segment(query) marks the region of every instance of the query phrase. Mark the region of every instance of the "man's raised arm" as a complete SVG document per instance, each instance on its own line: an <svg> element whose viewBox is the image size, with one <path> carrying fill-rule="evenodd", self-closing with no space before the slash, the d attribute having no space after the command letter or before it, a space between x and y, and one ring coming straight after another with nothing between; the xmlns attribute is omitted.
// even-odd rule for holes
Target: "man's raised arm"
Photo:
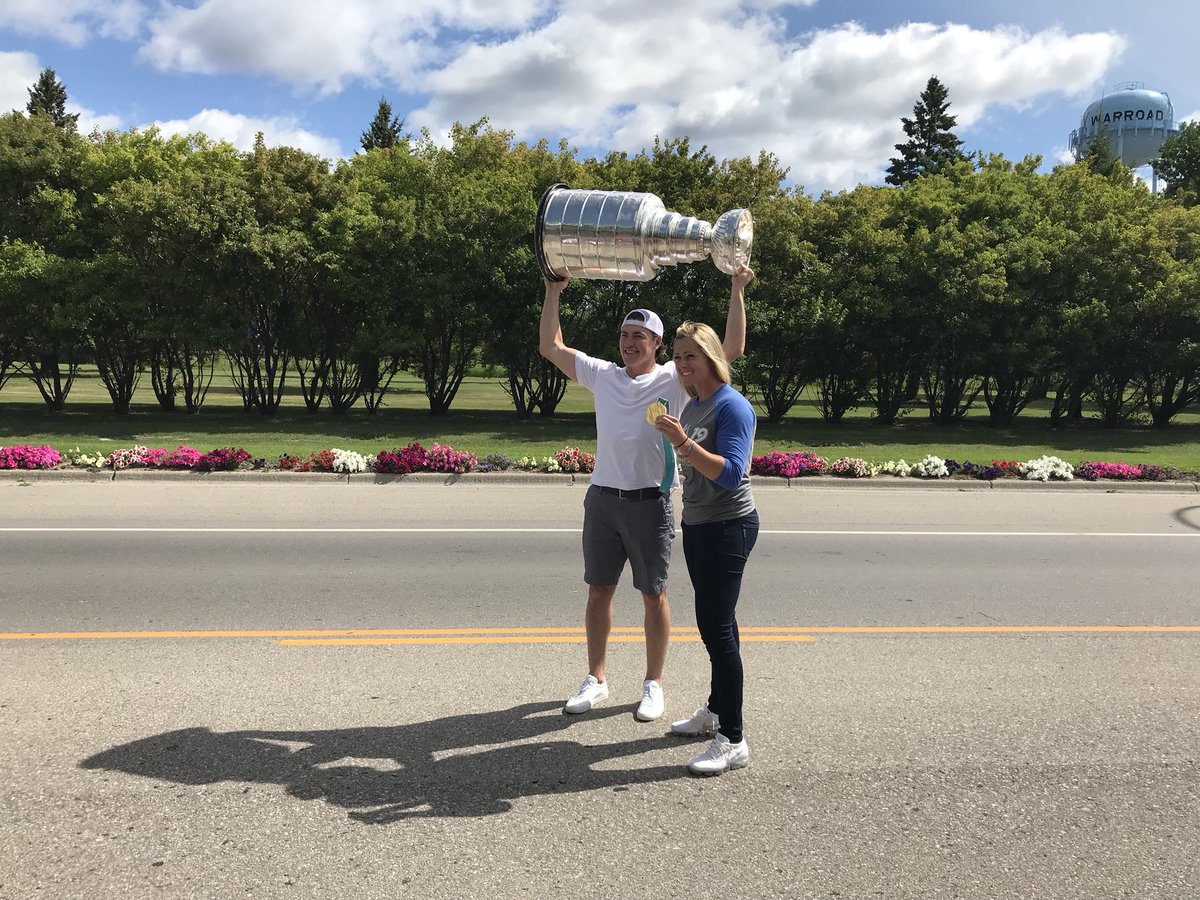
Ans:
<svg viewBox="0 0 1200 900"><path fill-rule="evenodd" d="M539 337L539 353L552 363L574 382L576 378L575 358L577 351L573 348L566 346L563 340L560 322L560 296L568 281L552 281L544 277L545 293L541 315ZM744 309L743 311L743 342L744 340Z"/></svg>

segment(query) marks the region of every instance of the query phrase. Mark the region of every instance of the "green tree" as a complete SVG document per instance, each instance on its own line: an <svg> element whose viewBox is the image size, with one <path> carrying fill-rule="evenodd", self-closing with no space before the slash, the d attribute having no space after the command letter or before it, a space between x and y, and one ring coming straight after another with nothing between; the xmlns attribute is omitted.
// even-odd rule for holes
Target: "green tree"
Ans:
<svg viewBox="0 0 1200 900"><path fill-rule="evenodd" d="M853 341L866 357L870 380L866 396L874 407L876 420L890 425L907 412L915 394L914 385L928 341L929 320L922 308L923 298L912 293L908 244L902 228L896 227L895 214L901 192L871 187L862 187L838 197L838 202L848 204L842 233L830 259L831 276L827 292L847 307L846 325L854 336Z"/></svg>
<svg viewBox="0 0 1200 900"><path fill-rule="evenodd" d="M1112 176L1118 172L1121 162L1116 152L1114 137L1105 129L1101 128L1095 132L1089 142L1085 153L1080 161L1093 173L1106 177Z"/></svg>
<svg viewBox="0 0 1200 900"><path fill-rule="evenodd" d="M187 413L197 413L204 403L231 315L226 299L230 293L222 279L222 260L231 232L243 233L250 214L241 157L230 144L213 144L202 136L164 138L154 128L145 132L111 133L97 137L89 160L90 180L96 201L90 227L97 232L97 254L110 257L110 271L123 273L131 282L123 285L115 277L98 281L95 296L97 313L124 306L142 325L139 338L149 365L153 392L163 410L174 410L180 398ZM93 327L93 345L105 339L102 331Z"/></svg>
<svg viewBox="0 0 1200 900"><path fill-rule="evenodd" d="M376 114L366 131L362 133L360 140L363 151L381 148L389 149L395 147L408 137L404 133L404 120L393 115L391 105L384 97L379 100Z"/></svg>
<svg viewBox="0 0 1200 900"><path fill-rule="evenodd" d="M1151 219L1155 198L1124 168L1108 178L1090 171L1086 165L1058 166L1047 179L1047 215L1054 221L1058 243L1045 282L1046 296L1052 300L1052 351L1050 359L1051 384L1056 394L1050 417L1056 422L1073 422L1082 417L1082 400L1089 398L1097 405L1104 427L1120 427L1136 417L1143 402L1131 388L1149 353L1142 307L1170 282L1173 265L1169 248Z"/></svg>
<svg viewBox="0 0 1200 900"><path fill-rule="evenodd" d="M57 79L54 69L47 68L42 70L37 81L28 91L29 97L26 110L30 116L41 115L46 116L57 127L73 133L77 131L78 114L70 114L66 112L67 93L64 85Z"/></svg>
<svg viewBox="0 0 1200 900"><path fill-rule="evenodd" d="M826 193L810 206L807 218L807 239L817 251L804 270L792 272L790 278L807 280L820 304L813 321L813 336L810 358L814 389L822 418L828 422L839 422L846 413L860 405L870 385L870 373L851 309L857 294L855 281L849 266L852 251L849 239L857 221L856 206L851 195Z"/></svg>
<svg viewBox="0 0 1200 900"><path fill-rule="evenodd" d="M77 237L81 158L86 151L86 142L76 135L58 128L45 116L27 116L14 112L0 116L0 235L38 243L51 251L64 251Z"/></svg>
<svg viewBox="0 0 1200 900"><path fill-rule="evenodd" d="M891 159L885 182L900 187L926 174L937 174L952 163L966 158L959 148L962 143L952 131L957 122L956 117L948 113L949 102L947 89L936 76L931 76L913 109L913 118L901 117L901 123L908 140L895 146L901 156Z"/></svg>
<svg viewBox="0 0 1200 900"><path fill-rule="evenodd" d="M148 331L159 306L156 288L168 271L152 249L158 238L154 227L144 222L146 209L152 208L158 185L168 177L186 151L184 139L163 140L154 128L144 132L135 130L96 135L80 168L85 197L91 198L83 209L87 261L81 273L80 287L88 295L90 348L100 376L118 413L129 413L131 400L149 355ZM152 376L155 392L164 408L174 408L175 383L172 370L166 376L157 366Z"/></svg>
<svg viewBox="0 0 1200 900"><path fill-rule="evenodd" d="M421 164L411 185L416 203L416 231L412 256L413 292L403 304L405 326L414 339L408 369L423 380L431 415L446 414L470 367L478 361L491 329L488 308L512 288L512 279L530 271L532 259L524 255L514 264L513 253L524 252L531 219L528 206L531 199L528 183L508 162L513 137L511 132L493 130L483 118L467 127L457 122L451 131L451 146L439 147L427 133L415 146Z"/></svg>
<svg viewBox="0 0 1200 900"><path fill-rule="evenodd" d="M516 243L497 255L504 272L486 310L492 327L484 348L484 361L503 368L505 389L519 418L553 415L567 388L568 380L562 372L539 353L537 340L542 294L541 275L533 253L533 231L538 203L546 188L555 182L578 186L579 164L564 140L553 152L544 140L534 145L518 144L508 153L506 177L515 178L523 190L518 208L514 210L520 235ZM578 296L580 292L573 287L566 295ZM562 318L569 322L569 314L564 310ZM564 296L563 307L569 302Z"/></svg>
<svg viewBox="0 0 1200 900"><path fill-rule="evenodd" d="M984 395L992 425L1009 426L1033 399L1044 394L1045 372L1051 345L1049 304L1043 287L1053 265L1056 228L1046 214L1045 179L1036 172L1042 160L1034 155L1015 164L997 155L985 160L971 183L972 194L966 207L973 218L987 223L994 233L996 260L1003 268L1004 290L987 296L980 310L987 336L981 349Z"/></svg>
<svg viewBox="0 0 1200 900"><path fill-rule="evenodd" d="M36 384L51 411L63 410L86 345L86 315L71 275L71 262L81 254L85 242L80 230L80 160L87 144L75 133L58 127L45 115L28 116L15 112L0 117L0 238L8 243L8 300L0 308L0 345L6 345L5 356L19 350L20 361L5 365L8 378L17 367Z"/></svg>
<svg viewBox="0 0 1200 900"><path fill-rule="evenodd" d="M1200 203L1200 122L1183 122L1176 134L1170 135L1161 145L1158 158L1151 162L1157 176L1167 182L1165 195L1179 200L1189 207Z"/></svg>
<svg viewBox="0 0 1200 900"><path fill-rule="evenodd" d="M5 239L0 246L0 312L8 324L7 333L14 338L23 358L25 372L37 387L49 412L62 412L78 373L87 339L88 314L79 289L80 274L78 261L47 252L39 244Z"/></svg>
<svg viewBox="0 0 1200 900"><path fill-rule="evenodd" d="M1007 286L1003 223L1004 199L997 191L998 172L982 178L963 161L942 174L923 178L895 198L895 225L905 233L907 293L915 300L929 326L922 356L921 381L930 417L939 424L951 424L963 419L984 387L985 357L993 342L994 319L1000 318Z"/></svg>
<svg viewBox="0 0 1200 900"><path fill-rule="evenodd" d="M417 205L410 188L422 164L408 144L354 156L337 173L350 182L352 198L361 198L367 206L356 228L356 239L343 245L341 269L337 293L343 319L359 323L350 343L331 356L328 390L331 408L338 412L349 408L360 396L369 414L374 414L384 402L393 380L408 361L412 338L407 326L405 308L417 291L413 265Z"/></svg>
<svg viewBox="0 0 1200 900"><path fill-rule="evenodd" d="M230 241L228 281L236 314L234 321L235 333L226 351L233 365L234 382L246 409L256 409L264 415L274 415L281 403L289 364L294 357L296 320L299 310L309 303L317 280L318 252L313 241L316 220L333 206L335 194L326 160L290 147L267 148L259 133L253 150L244 157L245 176L253 217Z"/></svg>
<svg viewBox="0 0 1200 900"><path fill-rule="evenodd" d="M746 357L737 366L742 381L761 404L769 423L777 424L794 405L804 387L816 377L821 323L828 319L828 297L819 292L820 281L809 277L817 255L811 239L813 202L800 192L759 202L754 210L756 235L752 265L757 275L747 304L748 346Z"/></svg>
<svg viewBox="0 0 1200 900"><path fill-rule="evenodd" d="M1200 400L1200 208L1163 204L1152 210L1151 227L1158 238L1154 243L1166 251L1168 257L1163 263L1168 273L1140 298L1137 327L1147 348L1134 382L1145 401L1154 427L1165 428L1175 416Z"/></svg>

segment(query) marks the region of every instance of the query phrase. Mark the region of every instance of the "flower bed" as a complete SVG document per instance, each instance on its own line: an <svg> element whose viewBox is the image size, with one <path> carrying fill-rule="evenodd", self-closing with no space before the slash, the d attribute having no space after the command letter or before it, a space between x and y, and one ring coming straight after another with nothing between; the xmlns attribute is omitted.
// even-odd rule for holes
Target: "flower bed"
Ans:
<svg viewBox="0 0 1200 900"><path fill-rule="evenodd" d="M106 468L115 472L135 468L188 470L207 472L269 467L283 471L400 475L422 472L453 474L500 472L514 470L584 475L594 471L595 455L574 446L564 447L552 456L526 456L515 460L504 453L491 453L481 461L475 453L434 442L428 450L415 441L407 446L371 454L339 448L324 448L303 456L283 454L273 466L252 458L247 449L234 447L217 448L205 453L181 443L173 450L136 445L116 449L106 454L73 448L63 453L47 446L0 447L0 469ZM790 478L827 475L843 478L908 477L932 480L951 478L987 480L1010 478L1041 481L1100 480L1161 482L1196 478L1173 467L1092 460L1074 465L1058 457L1047 455L1028 461L994 459L987 463L955 460L928 454L913 465L903 459L874 462L857 457L840 457L831 463L814 451L771 452L751 459L752 476Z"/></svg>

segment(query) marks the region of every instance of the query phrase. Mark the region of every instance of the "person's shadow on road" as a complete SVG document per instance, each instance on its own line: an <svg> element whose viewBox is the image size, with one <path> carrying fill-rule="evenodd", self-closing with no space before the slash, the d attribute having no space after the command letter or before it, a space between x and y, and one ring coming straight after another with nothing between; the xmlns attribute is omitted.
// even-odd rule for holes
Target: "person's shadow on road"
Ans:
<svg viewBox="0 0 1200 900"><path fill-rule="evenodd" d="M278 784L299 799L319 800L351 810L350 817L368 824L384 824L411 817L478 816L507 812L516 797L618 788L685 777L683 764L635 768L593 767L597 765L671 746L683 748L679 739L664 735L595 746L550 737L580 720L557 712L562 703L528 703L508 710L452 716L405 725L324 730L215 732L205 727L179 729L116 746L81 761L81 768L113 771L193 785L232 781ZM628 714L632 707L611 707L588 714L590 720Z"/></svg>

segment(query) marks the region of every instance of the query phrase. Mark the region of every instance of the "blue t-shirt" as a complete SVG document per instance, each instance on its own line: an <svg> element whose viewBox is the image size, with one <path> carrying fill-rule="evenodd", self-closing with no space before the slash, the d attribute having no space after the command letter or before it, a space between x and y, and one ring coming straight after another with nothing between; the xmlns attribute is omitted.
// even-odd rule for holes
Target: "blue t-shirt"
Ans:
<svg viewBox="0 0 1200 900"><path fill-rule="evenodd" d="M750 487L749 469L756 426L756 417L750 402L729 385L724 385L704 401L693 399L679 416L685 434L706 450L724 457L724 469L716 479L709 479L696 470L687 460L682 460L682 473L684 478L682 519L685 524L697 524L739 518L755 511L755 506Z"/></svg>

